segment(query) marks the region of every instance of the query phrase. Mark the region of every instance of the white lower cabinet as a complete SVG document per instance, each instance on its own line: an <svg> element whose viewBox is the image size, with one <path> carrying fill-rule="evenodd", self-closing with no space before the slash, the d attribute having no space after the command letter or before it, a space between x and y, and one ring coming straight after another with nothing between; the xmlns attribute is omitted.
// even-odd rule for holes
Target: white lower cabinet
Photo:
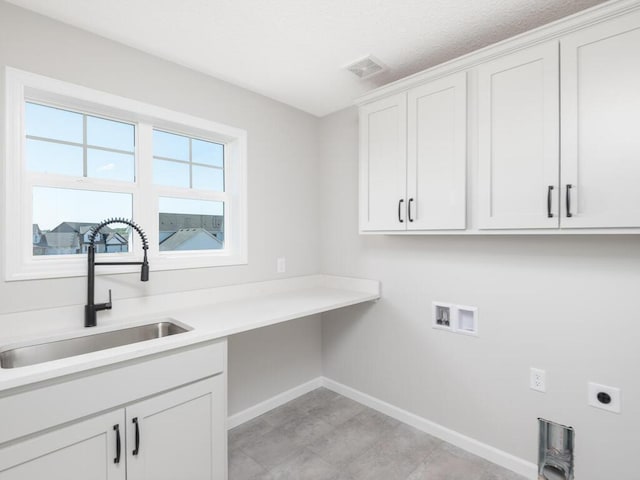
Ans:
<svg viewBox="0 0 640 480"><path fill-rule="evenodd" d="M126 478L124 434L125 412L121 409L48 432L0 449L0 480L122 480ZM118 433L120 433L120 454L118 459Z"/></svg>
<svg viewBox="0 0 640 480"><path fill-rule="evenodd" d="M201 480L224 480L226 460L226 430L215 426L225 426L226 422L224 418L216 418L217 404L222 402L223 391L217 391L215 382L210 379L154 397L126 408L127 442L127 479L132 480L174 480L178 479Z"/></svg>
<svg viewBox="0 0 640 480"><path fill-rule="evenodd" d="M166 353L77 376L65 377L46 385L16 390L0 396L0 480L227 480L226 381L226 339L171 351Z"/></svg>
<svg viewBox="0 0 640 480"><path fill-rule="evenodd" d="M223 410L217 406L224 403L224 388L211 378L162 394L115 411L65 426L0 449L0 480L33 480L37 479L60 480L172 480L178 479L201 480L224 480L226 476L226 431Z"/></svg>

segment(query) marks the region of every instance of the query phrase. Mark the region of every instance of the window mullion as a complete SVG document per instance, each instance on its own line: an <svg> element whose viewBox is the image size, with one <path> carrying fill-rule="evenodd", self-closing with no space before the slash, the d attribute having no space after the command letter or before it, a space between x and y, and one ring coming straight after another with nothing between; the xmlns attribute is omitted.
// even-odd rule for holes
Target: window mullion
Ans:
<svg viewBox="0 0 640 480"><path fill-rule="evenodd" d="M81 117L83 117L83 176L86 177L88 176L87 157L88 157L87 146L87 115L85 114Z"/></svg>
<svg viewBox="0 0 640 480"><path fill-rule="evenodd" d="M180 198L199 200L206 200L226 202L231 201L232 197L230 193L226 192L219 192L203 190L188 189L184 188L170 187L154 185L153 190L157 196Z"/></svg>
<svg viewBox="0 0 640 480"><path fill-rule="evenodd" d="M152 125L144 122L139 122L137 130L138 140L136 145L137 157L137 171L138 173L136 177L137 193L134 197L134 220L141 225L147 235L149 243L149 254L152 258L156 256L158 252L158 197L153 187L153 129Z"/></svg>
<svg viewBox="0 0 640 480"><path fill-rule="evenodd" d="M192 149L192 145L193 139L189 137L189 188L193 189L193 166Z"/></svg>
<svg viewBox="0 0 640 480"><path fill-rule="evenodd" d="M27 184L31 186L37 186L81 190L100 191L120 193L134 193L137 186L133 183L123 183L105 181L91 178L77 177L70 177L62 175L46 174L35 172L25 172L24 176Z"/></svg>

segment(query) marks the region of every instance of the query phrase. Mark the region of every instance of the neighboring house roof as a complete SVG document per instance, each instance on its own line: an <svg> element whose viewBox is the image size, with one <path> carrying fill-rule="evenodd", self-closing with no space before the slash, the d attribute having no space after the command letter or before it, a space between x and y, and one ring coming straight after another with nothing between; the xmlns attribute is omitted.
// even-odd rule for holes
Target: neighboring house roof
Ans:
<svg viewBox="0 0 640 480"><path fill-rule="evenodd" d="M46 253L49 250L55 251L78 250L81 243L85 244L87 241L86 237L88 232L99 223L67 222L62 222L52 230L46 233L42 233L38 225L33 223L32 228L34 241L39 238L38 242L34 243L34 247L41 247L41 251ZM95 241L100 244L106 243L111 246L128 246L128 237L124 236L117 231L108 227L104 227L101 231L101 235Z"/></svg>
<svg viewBox="0 0 640 480"><path fill-rule="evenodd" d="M209 232L201 228L191 228L187 229L180 229L160 243L160 251L190 250L219 249L223 248L222 242Z"/></svg>
<svg viewBox="0 0 640 480"><path fill-rule="evenodd" d="M62 222L50 231L57 233L76 233L80 232L81 227L86 226L89 228L98 224L91 223L67 222Z"/></svg>
<svg viewBox="0 0 640 480"><path fill-rule="evenodd" d="M98 223L86 222L62 222L51 231L56 233L71 232L79 233L84 234L92 228L98 225ZM107 226L101 229L101 233L112 233L115 231Z"/></svg>
<svg viewBox="0 0 640 480"><path fill-rule="evenodd" d="M116 232L107 235L106 242L107 244L112 245L117 244L121 245L125 245L128 244L128 239L124 238L123 236Z"/></svg>
<svg viewBox="0 0 640 480"><path fill-rule="evenodd" d="M182 214L168 213L159 213L159 231L170 231L174 232L180 229L194 229L201 228L210 232L213 231L221 231L224 224L224 217L215 215Z"/></svg>
<svg viewBox="0 0 640 480"><path fill-rule="evenodd" d="M175 233L175 231L160 231L159 234L159 242L161 243L169 237Z"/></svg>
<svg viewBox="0 0 640 480"><path fill-rule="evenodd" d="M79 245L77 236L75 232L55 232L53 231L46 234L46 239L47 245L51 248L75 248Z"/></svg>

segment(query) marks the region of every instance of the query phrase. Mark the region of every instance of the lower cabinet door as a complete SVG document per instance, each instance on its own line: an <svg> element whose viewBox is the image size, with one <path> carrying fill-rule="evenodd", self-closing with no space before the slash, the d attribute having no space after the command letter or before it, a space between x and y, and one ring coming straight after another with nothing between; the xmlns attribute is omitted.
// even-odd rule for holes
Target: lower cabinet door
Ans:
<svg viewBox="0 0 640 480"><path fill-rule="evenodd" d="M122 409L45 433L0 449L0 480L122 480L126 479L125 444L125 415Z"/></svg>
<svg viewBox="0 0 640 480"><path fill-rule="evenodd" d="M224 377L220 375L159 395L126 408L127 436L127 450L128 480L225 480L227 473L226 444L226 403L224 395Z"/></svg>

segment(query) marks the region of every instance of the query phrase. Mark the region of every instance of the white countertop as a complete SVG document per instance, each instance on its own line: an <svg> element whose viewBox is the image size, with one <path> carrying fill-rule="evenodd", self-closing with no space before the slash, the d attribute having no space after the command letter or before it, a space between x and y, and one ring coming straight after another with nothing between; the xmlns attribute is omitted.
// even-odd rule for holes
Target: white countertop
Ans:
<svg viewBox="0 0 640 480"><path fill-rule="evenodd" d="M255 329L380 298L380 286L378 281L319 275L218 288L138 299L123 300L120 305L114 302L114 311L121 310L121 316L111 315L99 316L98 327L87 329L80 327L40 333L38 337L46 341L102 332L169 318L192 327L191 331L171 336L15 369L0 369L0 392L102 367ZM38 317L47 316L51 318L77 315L77 323L81 325L82 321L78 306L37 312ZM27 321L35 313L26 312L1 317L5 325ZM2 341L1 345L18 345L29 340L29 336L9 336L0 331L0 341L4 338L11 340ZM133 316L133 312L145 311L145 316ZM186 304L190 307L178 307Z"/></svg>

